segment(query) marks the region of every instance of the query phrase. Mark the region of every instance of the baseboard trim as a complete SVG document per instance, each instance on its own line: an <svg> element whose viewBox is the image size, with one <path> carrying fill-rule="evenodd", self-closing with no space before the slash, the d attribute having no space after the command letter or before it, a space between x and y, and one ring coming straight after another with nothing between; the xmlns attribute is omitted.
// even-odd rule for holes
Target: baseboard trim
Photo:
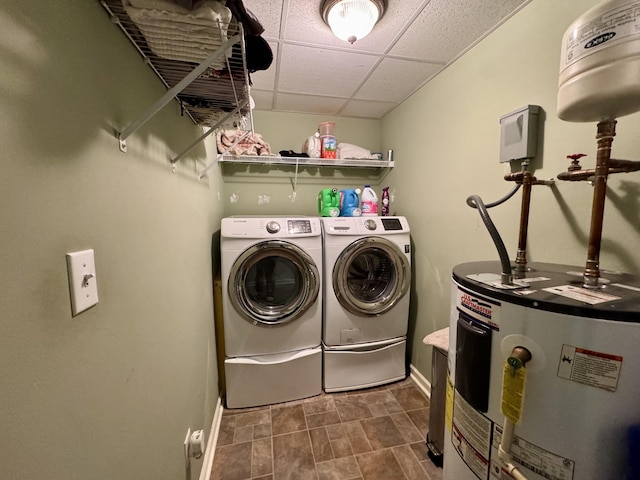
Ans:
<svg viewBox="0 0 640 480"><path fill-rule="evenodd" d="M218 397L209 436L201 470L199 480L209 480L211 476L215 453L221 421L224 408L222 405L222 401L221 397Z"/></svg>
<svg viewBox="0 0 640 480"><path fill-rule="evenodd" d="M431 389L431 385L429 381L420 373L416 367L411 364L409 368L410 368L410 376L414 381L417 385L420 390L429 398L430 398Z"/></svg>

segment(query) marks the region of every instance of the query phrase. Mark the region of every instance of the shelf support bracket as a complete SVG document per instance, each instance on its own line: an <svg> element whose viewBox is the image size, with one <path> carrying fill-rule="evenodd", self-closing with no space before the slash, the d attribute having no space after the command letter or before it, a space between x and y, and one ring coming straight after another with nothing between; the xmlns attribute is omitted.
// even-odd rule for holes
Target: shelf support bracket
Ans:
<svg viewBox="0 0 640 480"><path fill-rule="evenodd" d="M210 135L221 125L225 122L230 118L238 113L243 108L248 104L245 101L244 103L235 108L233 111L229 112L222 117L215 125L211 126L209 130L205 132L179 154L177 156L170 160L172 164L174 164L184 157L188 152Z"/></svg>
<svg viewBox="0 0 640 480"><path fill-rule="evenodd" d="M197 66L177 84L171 88L157 101L137 120L128 125L123 131L118 133L119 147L121 151L126 152L126 139L155 115L168 103L191 83L222 55L225 54L226 50L242 38L238 35L234 35L225 42L222 46L212 53L201 63Z"/></svg>
<svg viewBox="0 0 640 480"><path fill-rule="evenodd" d="M229 151L242 141L252 131L246 131L243 135L239 136L224 152L221 152L216 156L215 161L213 160L210 161L203 170L198 176L198 180L201 180L204 175L205 175L215 162L220 160L223 156L223 155Z"/></svg>

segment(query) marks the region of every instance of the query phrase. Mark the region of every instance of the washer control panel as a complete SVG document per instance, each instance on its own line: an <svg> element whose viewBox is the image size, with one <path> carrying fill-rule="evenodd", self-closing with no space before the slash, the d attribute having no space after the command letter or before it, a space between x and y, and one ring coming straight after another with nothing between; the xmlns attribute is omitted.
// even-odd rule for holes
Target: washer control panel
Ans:
<svg viewBox="0 0 640 480"><path fill-rule="evenodd" d="M288 223L288 230L289 234L305 234L312 233L312 229L310 220L288 220L287 225Z"/></svg>

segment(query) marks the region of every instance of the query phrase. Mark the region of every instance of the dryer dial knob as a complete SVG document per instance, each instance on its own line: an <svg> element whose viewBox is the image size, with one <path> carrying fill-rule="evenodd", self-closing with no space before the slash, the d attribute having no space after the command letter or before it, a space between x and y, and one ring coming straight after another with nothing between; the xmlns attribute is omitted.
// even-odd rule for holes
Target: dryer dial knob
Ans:
<svg viewBox="0 0 640 480"><path fill-rule="evenodd" d="M375 221L371 219L369 219L364 222L364 224L366 229L371 230L375 230L377 229L377 225Z"/></svg>
<svg viewBox="0 0 640 480"><path fill-rule="evenodd" d="M268 233L274 234L279 232L280 230L280 224L275 221L271 221L266 225L266 229Z"/></svg>

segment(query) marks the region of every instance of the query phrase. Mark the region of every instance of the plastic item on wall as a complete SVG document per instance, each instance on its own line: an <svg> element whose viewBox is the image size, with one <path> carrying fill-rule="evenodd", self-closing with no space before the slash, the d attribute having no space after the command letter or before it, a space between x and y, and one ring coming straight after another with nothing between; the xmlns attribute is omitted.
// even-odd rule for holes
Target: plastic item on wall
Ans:
<svg viewBox="0 0 640 480"><path fill-rule="evenodd" d="M340 215L340 195L336 188L325 188L320 191L318 195L318 209L320 217L335 217Z"/></svg>
<svg viewBox="0 0 640 480"><path fill-rule="evenodd" d="M315 134L307 138L303 144L302 151L312 158L320 158L321 152L321 143L320 136L317 131Z"/></svg>
<svg viewBox="0 0 640 480"><path fill-rule="evenodd" d="M318 129L320 137L321 136L335 136L335 126L336 126L335 122L323 122L319 124L319 129Z"/></svg>
<svg viewBox="0 0 640 480"><path fill-rule="evenodd" d="M321 144L321 153L320 157L327 159L337 159L337 141L335 136L320 136Z"/></svg>
<svg viewBox="0 0 640 480"><path fill-rule="evenodd" d="M369 185L365 185L362 194L362 204L361 208L362 212L362 216L378 216L378 198L376 193Z"/></svg>
<svg viewBox="0 0 640 480"><path fill-rule="evenodd" d="M381 210L381 215L384 216L388 216L390 213L390 206L389 191L389 187L383 187L382 191Z"/></svg>
<svg viewBox="0 0 640 480"><path fill-rule="evenodd" d="M340 191L340 216L344 217L348 217L361 216L360 201L359 194L361 193L360 189L347 189Z"/></svg>
<svg viewBox="0 0 640 480"><path fill-rule="evenodd" d="M538 121L541 107L534 105L528 105L508 114L500 116L500 163L505 163L515 160L520 160L528 158L532 158L536 156L538 136Z"/></svg>
<svg viewBox="0 0 640 480"><path fill-rule="evenodd" d="M321 148L320 157L327 159L337 159L337 140L335 136L335 122L323 122L319 124L320 146Z"/></svg>
<svg viewBox="0 0 640 480"><path fill-rule="evenodd" d="M583 14L570 25L563 36L557 102L557 112L560 119L575 122L599 122L605 119L617 118L640 110L640 84L638 80L638 71L640 67L640 18L636 13L640 5L640 1L614 0L600 3Z"/></svg>
<svg viewBox="0 0 640 480"><path fill-rule="evenodd" d="M378 159L378 157L370 152L371 151L367 149L356 145L340 142L337 146L337 159Z"/></svg>

